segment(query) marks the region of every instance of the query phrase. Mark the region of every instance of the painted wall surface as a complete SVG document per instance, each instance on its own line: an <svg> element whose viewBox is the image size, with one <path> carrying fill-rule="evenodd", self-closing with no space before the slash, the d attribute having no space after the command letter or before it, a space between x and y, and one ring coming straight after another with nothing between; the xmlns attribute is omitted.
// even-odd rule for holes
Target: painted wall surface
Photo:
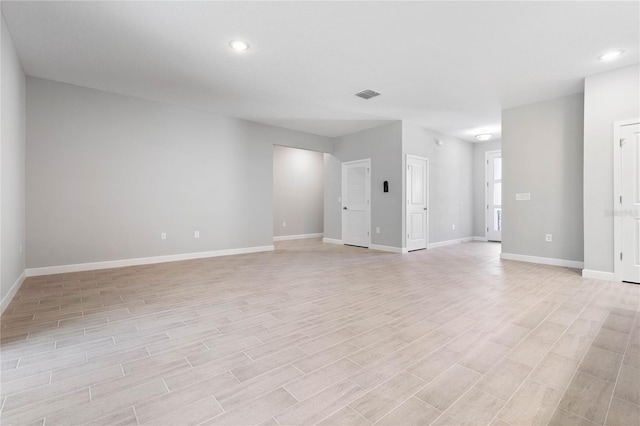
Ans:
<svg viewBox="0 0 640 426"><path fill-rule="evenodd" d="M341 221L342 210L341 195L341 163L333 154L325 153L324 156L324 238L337 240L341 240L342 236Z"/></svg>
<svg viewBox="0 0 640 426"><path fill-rule="evenodd" d="M1 17L1 131L0 154L1 168L0 231L1 237L0 266L2 305L3 310L17 290L20 278L25 269L25 108L25 75L22 68L3 16Z"/></svg>
<svg viewBox="0 0 640 426"><path fill-rule="evenodd" d="M324 169L324 153L275 145L273 149L273 188L274 220L273 224L274 236L282 236L323 233L324 199L323 177ZM286 222L286 227L282 225Z"/></svg>
<svg viewBox="0 0 640 426"><path fill-rule="evenodd" d="M403 137L403 170L407 167L404 165L406 154L429 158L429 243L434 243L464 238L473 237L473 201L474 197L473 182L473 144L453 137L431 131L415 124L403 121L402 127ZM438 147L435 142L442 139L443 145ZM404 204L402 202L403 218L405 213ZM403 181L407 177L402 173ZM403 238L403 247L407 244Z"/></svg>
<svg viewBox="0 0 640 426"><path fill-rule="evenodd" d="M27 77L27 166L26 170L27 242L27 264L29 268L271 245L273 236L273 144L325 151L333 149L331 139L109 93L35 78ZM160 232L166 232L167 240L160 240ZM194 230L200 231L200 239L194 239Z"/></svg>
<svg viewBox="0 0 640 426"><path fill-rule="evenodd" d="M584 269L605 272L613 272L614 258L613 217L607 214L613 209L613 151L614 147L613 134L613 126L616 121L640 118L640 64L585 78L584 135Z"/></svg>
<svg viewBox="0 0 640 426"><path fill-rule="evenodd" d="M485 174L486 170L486 163L485 159L487 151L501 150L501 140L492 141L477 143L473 143L473 186L474 190L473 215L474 222L473 227L473 232L474 236L484 238L486 234L486 202L485 198L486 178Z"/></svg>
<svg viewBox="0 0 640 426"><path fill-rule="evenodd" d="M506 253L575 261L583 261L583 144L584 98L581 93L564 97L504 110L502 116L503 192L503 217L502 252ZM515 193L530 193L531 201L515 201ZM553 234L553 243L545 242L545 234Z"/></svg>
<svg viewBox="0 0 640 426"><path fill-rule="evenodd" d="M340 163L371 158L371 244L402 248L402 166L402 122L395 122L349 135L334 139L334 160L325 160L325 171L332 171L333 175L326 184L332 185L324 193L329 197L324 201L328 207L325 211L325 238L335 238L336 228L341 230L341 211L340 206L335 210L335 193L341 193L335 186L340 184L341 178L336 176L336 168L341 173L341 166L337 167ZM383 181L389 181L389 192L383 193ZM380 228L380 234L375 233L376 226Z"/></svg>

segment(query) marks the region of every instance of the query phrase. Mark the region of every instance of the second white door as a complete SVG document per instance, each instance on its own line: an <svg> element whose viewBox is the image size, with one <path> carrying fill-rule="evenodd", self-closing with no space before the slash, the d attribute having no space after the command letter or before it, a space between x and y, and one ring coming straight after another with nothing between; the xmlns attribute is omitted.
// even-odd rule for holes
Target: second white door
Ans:
<svg viewBox="0 0 640 426"><path fill-rule="evenodd" d="M408 251L424 249L427 247L428 235L428 161L424 158L407 155L406 197L406 247Z"/></svg>
<svg viewBox="0 0 640 426"><path fill-rule="evenodd" d="M622 281L640 283L640 124L622 126L620 143L621 173L621 192L620 205L621 241Z"/></svg>
<svg viewBox="0 0 640 426"><path fill-rule="evenodd" d="M342 239L344 244L365 247L369 247L370 243L370 178L371 174L370 159L357 161L342 163Z"/></svg>

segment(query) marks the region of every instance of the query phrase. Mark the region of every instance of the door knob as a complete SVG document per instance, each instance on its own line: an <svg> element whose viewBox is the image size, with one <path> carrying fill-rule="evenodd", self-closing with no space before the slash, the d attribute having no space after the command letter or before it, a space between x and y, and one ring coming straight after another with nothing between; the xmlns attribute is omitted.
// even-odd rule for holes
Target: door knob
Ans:
<svg viewBox="0 0 640 426"><path fill-rule="evenodd" d="M343 210L347 210L347 209L346 205L344 208L343 206Z"/></svg>
<svg viewBox="0 0 640 426"><path fill-rule="evenodd" d="M425 207L422 209L425 211L428 209Z"/></svg>

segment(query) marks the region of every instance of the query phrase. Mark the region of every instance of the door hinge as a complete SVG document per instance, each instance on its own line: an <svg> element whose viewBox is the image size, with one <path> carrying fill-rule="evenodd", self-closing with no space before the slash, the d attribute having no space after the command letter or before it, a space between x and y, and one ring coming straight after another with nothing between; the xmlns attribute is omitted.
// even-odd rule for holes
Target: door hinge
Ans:
<svg viewBox="0 0 640 426"><path fill-rule="evenodd" d="M622 204L622 196L618 197L620 198L620 204Z"/></svg>
<svg viewBox="0 0 640 426"><path fill-rule="evenodd" d="M408 235L407 233L407 239L411 238L410 237L409 233Z"/></svg>
<svg viewBox="0 0 640 426"><path fill-rule="evenodd" d="M368 237L370 234L369 230L367 233Z"/></svg>
<svg viewBox="0 0 640 426"><path fill-rule="evenodd" d="M624 259L623 258L623 254L624 253L620 252L620 260Z"/></svg>
<svg viewBox="0 0 640 426"><path fill-rule="evenodd" d="M489 182L487 182L486 184L487 188L489 186Z"/></svg>
<svg viewBox="0 0 640 426"><path fill-rule="evenodd" d="M367 173L371 172L370 171L368 167L367 169Z"/></svg>
<svg viewBox="0 0 640 426"><path fill-rule="evenodd" d="M487 211L489 209L489 205L487 205Z"/></svg>
<svg viewBox="0 0 640 426"><path fill-rule="evenodd" d="M621 138L620 141L620 147L621 147L626 143L626 139L625 138Z"/></svg>

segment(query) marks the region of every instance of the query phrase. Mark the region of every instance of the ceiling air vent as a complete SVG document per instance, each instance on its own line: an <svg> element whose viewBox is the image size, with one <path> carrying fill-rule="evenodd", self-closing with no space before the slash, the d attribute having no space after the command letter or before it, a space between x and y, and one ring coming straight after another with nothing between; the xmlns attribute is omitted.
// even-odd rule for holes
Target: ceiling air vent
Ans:
<svg viewBox="0 0 640 426"><path fill-rule="evenodd" d="M380 93L374 91L369 89L366 89L361 91L354 94L356 96L366 100L373 98L380 95Z"/></svg>

